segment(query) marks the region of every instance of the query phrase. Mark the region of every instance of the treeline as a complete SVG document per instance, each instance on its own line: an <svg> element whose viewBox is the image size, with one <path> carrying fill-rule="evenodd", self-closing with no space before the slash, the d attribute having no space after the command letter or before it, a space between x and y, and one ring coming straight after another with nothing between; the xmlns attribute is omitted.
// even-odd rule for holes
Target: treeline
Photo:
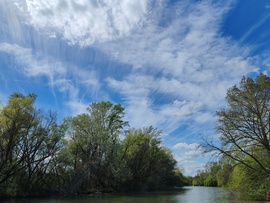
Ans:
<svg viewBox="0 0 270 203"><path fill-rule="evenodd" d="M87 113L67 118L61 124L57 123L55 113L34 108L36 96L32 94L26 96L15 92L10 97L7 104L1 107L0 112L0 196L5 197L48 195L67 195L100 192L145 190L154 190L184 186L188 181L177 168L177 164L170 150L161 143L161 131L151 127L146 127L142 129L129 129L124 131L128 126L128 122L124 121L124 108L119 104L114 105L110 102L91 103L87 109Z"/></svg>
<svg viewBox="0 0 270 203"><path fill-rule="evenodd" d="M238 87L234 86L228 90L226 99L228 104L226 108L217 112L217 132L219 136L219 141L215 141L215 138L211 139L206 139L203 145L205 152L213 152L217 154L221 157L218 163L209 163L204 171L199 171L193 182L194 185L219 186L225 187L237 193L246 198L250 198L260 200L270 200L270 79L267 75L261 74L256 79L243 77Z"/></svg>
<svg viewBox="0 0 270 203"><path fill-rule="evenodd" d="M208 163L207 163L204 170L200 170L198 171L196 176L193 177L192 184L194 186L207 186L211 187L224 186L219 184L218 183L220 182L218 174L221 173L222 168L221 164L220 164L216 162L210 162Z"/></svg>

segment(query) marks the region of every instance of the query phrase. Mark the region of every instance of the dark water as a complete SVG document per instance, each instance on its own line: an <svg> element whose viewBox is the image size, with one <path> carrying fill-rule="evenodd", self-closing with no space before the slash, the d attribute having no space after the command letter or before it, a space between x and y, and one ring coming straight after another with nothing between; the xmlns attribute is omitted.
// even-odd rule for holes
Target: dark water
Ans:
<svg viewBox="0 0 270 203"><path fill-rule="evenodd" d="M200 187L186 187L178 191L170 192L153 192L130 194L106 194L95 196L79 197L66 199L60 198L62 199L22 199L3 201L3 203L254 203L251 201L244 201L238 200L236 196L229 192L225 190L220 188Z"/></svg>

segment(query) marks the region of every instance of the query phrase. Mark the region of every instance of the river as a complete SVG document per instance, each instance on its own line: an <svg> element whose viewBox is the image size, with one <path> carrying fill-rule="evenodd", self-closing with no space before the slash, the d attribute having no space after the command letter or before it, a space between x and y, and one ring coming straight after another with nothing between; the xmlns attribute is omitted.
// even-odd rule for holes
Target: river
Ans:
<svg viewBox="0 0 270 203"><path fill-rule="evenodd" d="M25 199L7 200L0 203L254 203L254 201L250 201L238 200L236 196L229 192L221 188L205 187L186 187L178 191L170 192L149 192L145 193L123 194L105 194L93 196L71 198L43 199Z"/></svg>

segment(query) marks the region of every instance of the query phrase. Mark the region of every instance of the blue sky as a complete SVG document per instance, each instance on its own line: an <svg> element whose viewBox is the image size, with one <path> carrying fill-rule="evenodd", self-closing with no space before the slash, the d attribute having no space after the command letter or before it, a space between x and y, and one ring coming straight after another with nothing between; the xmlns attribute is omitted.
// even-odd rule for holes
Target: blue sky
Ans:
<svg viewBox="0 0 270 203"><path fill-rule="evenodd" d="M0 99L3 105L11 93L16 92L37 94L37 107L58 111L59 121L66 116L74 116L83 112L90 103L104 100L122 104L125 108L126 118L132 127L138 128L153 125L164 132L163 141L173 152L185 175L194 175L210 159L210 155L201 156L201 152L196 146L202 141L200 137L214 136L215 114L217 110L226 106L225 98L227 89L239 82L243 76L255 76L262 72L269 74L270 58L270 2L263 0L230 0L226 1L202 0L183 0L179 1L167 0L42 0L0 0Z"/></svg>

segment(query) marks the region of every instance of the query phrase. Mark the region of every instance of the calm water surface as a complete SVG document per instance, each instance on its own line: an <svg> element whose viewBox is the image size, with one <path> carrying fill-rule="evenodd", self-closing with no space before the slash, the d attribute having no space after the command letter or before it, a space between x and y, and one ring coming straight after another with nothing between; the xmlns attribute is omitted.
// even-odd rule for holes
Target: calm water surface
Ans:
<svg viewBox="0 0 270 203"><path fill-rule="evenodd" d="M147 193L125 194L113 194L103 195L92 197L79 197L68 199L21 199L4 201L3 203L255 203L251 201L241 201L236 198L233 194L225 190L220 188L202 187L186 187L176 192L153 192Z"/></svg>

